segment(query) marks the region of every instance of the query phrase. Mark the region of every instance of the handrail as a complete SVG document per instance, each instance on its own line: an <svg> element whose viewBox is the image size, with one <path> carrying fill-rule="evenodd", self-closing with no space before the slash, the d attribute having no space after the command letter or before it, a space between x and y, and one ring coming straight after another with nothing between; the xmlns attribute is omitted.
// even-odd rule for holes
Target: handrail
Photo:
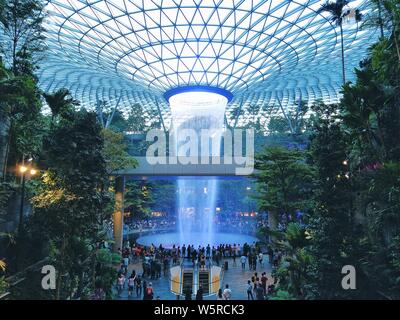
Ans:
<svg viewBox="0 0 400 320"><path fill-rule="evenodd" d="M12 294L10 289L17 286L18 285L26 280L26 278L25 274L30 271L36 269L40 266L46 263L49 259L48 257L46 258L41 260L27 267L23 270L16 273L6 278L7 283L9 283L9 286L8 291L0 295L0 300L4 300L8 299L11 295Z"/></svg>
<svg viewBox="0 0 400 320"><path fill-rule="evenodd" d="M8 291L0 295L0 300L7 300L7 298L10 294L11 296L11 292Z"/></svg>

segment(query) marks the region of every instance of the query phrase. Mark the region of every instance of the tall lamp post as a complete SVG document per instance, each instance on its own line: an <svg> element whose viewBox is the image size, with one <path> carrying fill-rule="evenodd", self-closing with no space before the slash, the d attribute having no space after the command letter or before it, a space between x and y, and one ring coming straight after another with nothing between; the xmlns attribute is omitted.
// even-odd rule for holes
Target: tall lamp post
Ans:
<svg viewBox="0 0 400 320"><path fill-rule="evenodd" d="M28 167L24 165L20 165L22 166L19 166L19 171L21 174L22 178L21 191L21 195L20 210L19 214L18 231L18 238L16 250L15 263L16 270L19 270L21 257L21 249L20 238L22 234L23 228L24 207L25 187L26 176L28 173L31 177L32 176L36 175L37 171L37 170L31 167Z"/></svg>
<svg viewBox="0 0 400 320"><path fill-rule="evenodd" d="M25 186L27 172L30 176L33 176L37 174L37 170L32 168L28 168L27 166L22 165L18 168L22 176L21 195L20 210L19 214L18 235L21 236L22 232L23 225L24 211Z"/></svg>

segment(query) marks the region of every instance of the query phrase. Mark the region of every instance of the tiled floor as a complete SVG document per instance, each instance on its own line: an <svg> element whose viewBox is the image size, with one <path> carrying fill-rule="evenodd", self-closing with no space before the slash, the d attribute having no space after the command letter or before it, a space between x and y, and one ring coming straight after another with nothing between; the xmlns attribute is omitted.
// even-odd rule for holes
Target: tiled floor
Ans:
<svg viewBox="0 0 400 320"><path fill-rule="evenodd" d="M250 270L246 264L246 271L242 271L240 263L237 258L236 266L233 265L233 259L227 259L229 266L227 271L225 271L222 283L223 289L227 283L232 291L232 300L247 300L247 295L246 291L247 287L247 282L255 272ZM154 280L144 279L148 282L151 282L154 290L154 298L159 296L161 300L177 300L176 296L170 292L170 283L167 277L162 276L159 280ZM268 262L268 258L264 258L263 266L257 263L257 272L260 277L262 272L267 272L267 276L269 279L268 283L271 283L271 267ZM119 299L122 300L142 300L144 297L136 298L136 293L134 292L133 296L129 298L127 289L125 288ZM142 267L140 263L136 263L129 266L128 276L133 269L140 274L142 274ZM214 294L213 296L205 297L204 300L216 300L216 296Z"/></svg>

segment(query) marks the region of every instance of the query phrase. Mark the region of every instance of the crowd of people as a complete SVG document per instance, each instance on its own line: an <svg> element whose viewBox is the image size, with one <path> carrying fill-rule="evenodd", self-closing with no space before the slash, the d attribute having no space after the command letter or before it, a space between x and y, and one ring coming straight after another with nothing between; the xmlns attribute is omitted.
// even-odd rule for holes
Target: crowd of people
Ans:
<svg viewBox="0 0 400 320"><path fill-rule="evenodd" d="M168 250L161 245L146 247L141 246L134 243L131 246L128 241L123 249L118 250L122 257L122 263L116 281L116 290L119 298L124 290L128 288L128 298L135 297L138 299L151 300L160 297L155 297L152 281L159 279L163 276L168 278L170 267L184 263L192 264L194 268L205 268L212 265L221 265L221 261L231 260L234 268L236 266L239 259L242 271L251 270L255 271L254 276L250 279L246 288L248 299L264 299L273 291L274 285L267 286L267 276L264 271L259 278L256 271L258 266L264 268L264 254L262 248L255 243L251 244L246 243L242 246L239 244L221 244L217 246L194 247L193 245L174 246ZM230 300L232 296L232 291L228 285L217 294L217 300ZM277 266L281 257L279 253L269 249L267 252L271 265ZM128 268L131 263L142 266L142 274ZM203 294L202 287L195 295L196 299L201 300ZM185 293L185 299L189 299L189 294Z"/></svg>
<svg viewBox="0 0 400 320"><path fill-rule="evenodd" d="M134 232L150 231L159 230L166 230L175 228L176 223L176 219L174 218L161 217L159 218L136 219L130 218L126 218L124 221L124 233L127 234Z"/></svg>
<svg viewBox="0 0 400 320"><path fill-rule="evenodd" d="M257 230L258 220L254 218L242 217L232 217L228 218L216 219L215 223L215 227L217 232L231 232L247 234L254 234Z"/></svg>
<svg viewBox="0 0 400 320"><path fill-rule="evenodd" d="M289 223L299 223L299 224L304 226L305 224L304 217L304 213L300 212L302 211L297 210L295 214L288 214L282 213L279 217L279 219L278 230L282 231L286 230L287 227Z"/></svg>
<svg viewBox="0 0 400 320"><path fill-rule="evenodd" d="M260 278L257 272L255 272L251 279L247 281L247 290L246 288L247 296L248 300L264 300L266 299L274 293L275 289L275 281L272 283L268 285L268 280L267 273L263 272Z"/></svg>
<svg viewBox="0 0 400 320"><path fill-rule="evenodd" d="M217 232L230 232L248 234L254 234L260 226L265 226L269 223L266 218L243 217L234 215L222 215L216 217L214 223L216 233ZM127 234L137 232L163 230L169 230L176 229L177 224L176 222L177 218L174 216L170 216L166 217L155 217L143 219L136 219L129 217L124 219L124 233Z"/></svg>

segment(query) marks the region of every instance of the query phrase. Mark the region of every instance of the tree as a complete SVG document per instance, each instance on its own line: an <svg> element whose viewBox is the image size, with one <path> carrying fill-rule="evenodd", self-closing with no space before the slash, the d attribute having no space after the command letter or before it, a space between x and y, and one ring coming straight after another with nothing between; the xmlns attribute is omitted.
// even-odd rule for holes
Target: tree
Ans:
<svg viewBox="0 0 400 320"><path fill-rule="evenodd" d="M337 0L332 2L328 0L325 4L324 3L318 11L318 13L327 12L331 15L331 21L337 25L340 29L341 45L342 69L343 83L344 86L346 84L345 63L344 37L343 28L343 24L344 18L350 15L351 11L345 11L345 9L348 5L350 1L344 0ZM356 10L355 18L357 22L361 21L362 16L358 10Z"/></svg>
<svg viewBox="0 0 400 320"><path fill-rule="evenodd" d="M161 180L159 181L151 181L150 186L151 198L156 200L155 201L151 201L150 206L153 211L159 211L164 212L169 215L174 215L177 211L175 207L176 205L176 184L174 181L170 181L166 180L166 181Z"/></svg>
<svg viewBox="0 0 400 320"><path fill-rule="evenodd" d="M385 34L384 30L390 31L390 37L393 42L395 46L397 58L400 62L399 30L400 24L400 19L399 0L372 0L373 3L377 9L378 16L374 15L370 16L365 25L368 27L373 27L378 26L381 31L381 39L383 39Z"/></svg>
<svg viewBox="0 0 400 320"><path fill-rule="evenodd" d="M29 76L15 76L8 70L4 66L0 64L0 95L2 98L0 102L0 159L1 171L0 176L4 179L7 171L8 157L13 136L14 125L16 121L25 121L34 119L39 113L41 106L36 84L33 78Z"/></svg>
<svg viewBox="0 0 400 320"><path fill-rule="evenodd" d="M297 223L289 223L287 229L283 232L278 233L278 240L274 247L283 253L283 258L280 265L277 270L277 276L279 280L278 287L278 291L280 290L289 293L291 297L298 299L304 299L304 287L309 281L308 267L312 262L313 258L308 249L311 240L307 235L305 227Z"/></svg>
<svg viewBox="0 0 400 320"><path fill-rule="evenodd" d="M314 198L315 204L309 215L309 230L313 240L310 251L314 257L313 263L310 267L310 274L311 280L306 294L308 298L329 299L346 299L357 293L342 290L340 269L346 265L357 265L357 251L358 245L357 241L358 233L354 218L355 194L351 173L349 173L348 152L349 141L338 119L338 106L319 104L312 108L315 115L310 150L310 164L314 166L316 175L315 197ZM360 276L359 291L361 290L361 273Z"/></svg>
<svg viewBox="0 0 400 320"><path fill-rule="evenodd" d="M102 135L104 139L104 143L103 156L106 162L107 174L110 176L116 174L118 170L121 170L129 168L135 168L138 164L136 160L127 152L127 146L124 142L124 138L123 134L114 132L108 129L102 129Z"/></svg>
<svg viewBox="0 0 400 320"><path fill-rule="evenodd" d="M127 123L127 131L134 132L144 132L146 128L146 123L150 120L146 114L145 113L142 105L138 104L134 104L130 109L128 113L128 116L126 121Z"/></svg>
<svg viewBox="0 0 400 320"><path fill-rule="evenodd" d="M51 250L50 254L57 271L57 288L56 299L65 298L69 295L73 287L80 287L79 282L83 279L82 274L85 269L87 259L94 259L93 255L101 240L100 233L105 213L104 208L109 200L108 194L100 188L107 178L106 163L102 153L103 145L103 140L99 123L95 114L82 111L74 114L72 118L62 121L62 125L53 129L44 145L44 162L47 168L43 176L42 183L37 195L32 199L35 207L35 216L42 228L42 232L47 235ZM89 268L89 272L94 272L93 268Z"/></svg>
<svg viewBox="0 0 400 320"><path fill-rule="evenodd" d="M25 74L22 70L27 70L27 62L31 71L35 70L35 63L32 58L44 50L44 38L43 34L44 30L42 24L44 17L43 2L38 0L6 0L0 13L0 23L6 37L0 48L0 53L6 58L6 62L10 62L11 70L15 76ZM28 73L32 76L33 72Z"/></svg>
<svg viewBox="0 0 400 320"><path fill-rule="evenodd" d="M376 10L373 11L364 22L362 26L365 27L378 27L380 31L380 36L382 40L385 36L384 28L385 30L383 15L383 0L373 0L371 1Z"/></svg>
<svg viewBox="0 0 400 320"><path fill-rule="evenodd" d="M273 116L271 117L270 117L268 125L268 131L273 134L287 134L290 132L290 128L288 122L284 117L278 116Z"/></svg>
<svg viewBox="0 0 400 320"><path fill-rule="evenodd" d="M43 95L47 104L50 109L52 114L51 121L51 125L53 126L55 121L61 116L63 119L68 118L69 115L74 112L74 108L79 105L79 102L73 99L69 91L63 88L51 94L45 92Z"/></svg>
<svg viewBox="0 0 400 320"><path fill-rule="evenodd" d="M1 171L0 175L4 180L8 164L10 147L15 137L15 122L31 120L37 116L41 106L40 101L39 92L36 86L36 78L34 74L38 53L44 51L44 38L42 34L44 30L42 26L43 18L43 2L36 0L6 0L1 2L0 11L0 25L5 37L2 37L2 41L0 45L0 94L3 98L0 104L0 159ZM18 150L13 150L16 157L23 156L18 154ZM9 66L10 70L6 69L5 65Z"/></svg>
<svg viewBox="0 0 400 320"><path fill-rule="evenodd" d="M297 150L289 150L279 147L267 148L264 152L257 156L256 167L260 172L256 176L259 194L259 207L261 211L267 211L274 221L278 220L279 215L283 215L288 221L290 216L294 217L297 210L307 211L311 205L310 199L311 199L313 183L313 174L312 170L305 162L305 156L304 152ZM270 225L273 230L275 226Z"/></svg>
<svg viewBox="0 0 400 320"><path fill-rule="evenodd" d="M134 217L139 218L144 218L148 217L151 211L151 204L153 203L152 190L151 185L147 184L143 182L136 182L132 181L127 183L125 197L125 207L132 213Z"/></svg>
<svg viewBox="0 0 400 320"><path fill-rule="evenodd" d="M399 61L395 33L392 29L393 16L385 14L385 10L382 3L382 17L384 26L390 26L391 34L389 38L382 38L371 48L369 57L361 64L360 69L356 71L357 79L356 84L345 86L343 99L340 106L340 113L339 117L342 121L343 131L347 133L349 138L349 160L352 179L357 194L354 198L356 205L355 209L361 229L360 240L362 244L357 257L358 269L369 284L368 290L370 297L382 299L398 299L400 272L398 256L400 233L399 206L400 200L399 196L400 144L400 135L398 129L400 125L399 96ZM391 7L396 10L398 15L399 8Z"/></svg>

